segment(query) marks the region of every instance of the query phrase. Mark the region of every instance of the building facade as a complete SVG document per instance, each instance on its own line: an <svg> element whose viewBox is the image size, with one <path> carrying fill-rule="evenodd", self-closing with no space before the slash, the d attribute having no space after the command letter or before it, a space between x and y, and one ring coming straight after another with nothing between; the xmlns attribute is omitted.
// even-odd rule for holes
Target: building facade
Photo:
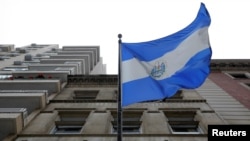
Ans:
<svg viewBox="0 0 250 141"><path fill-rule="evenodd" d="M46 53L39 52L39 54L24 55L16 61L13 61L1 68L0 95L0 124L2 128L0 130L0 139L4 140L25 141L39 141L43 140L56 141L69 141L73 140L88 141L117 141L117 111L118 81L117 75L109 75L105 74L105 67L102 63L98 49L96 47L78 46L65 46L60 49L57 46L45 51ZM123 140L129 141L207 141L208 125L213 125L250 124L250 60L222 60L220 59L211 61L211 73L203 85L197 89L189 90L183 89L177 92L172 98L159 101L137 103L123 108ZM11 68L15 63L20 65L23 70L18 69L18 71ZM1 55L2 59L0 63L9 61L6 56ZM12 49L1 48L2 52L13 49L15 47L5 44ZM29 60L33 60L37 63L25 63ZM39 57L37 61L34 56ZM24 59L24 61L16 62Z"/></svg>
<svg viewBox="0 0 250 141"><path fill-rule="evenodd" d="M32 44L21 47L16 47L12 44L0 45L0 128L0 140L10 136L20 133L49 103L57 94L61 93L64 88L67 84L68 76L73 75L83 75L106 74L106 65L102 63L102 59L100 56L100 46L64 46L60 49L58 44Z"/></svg>

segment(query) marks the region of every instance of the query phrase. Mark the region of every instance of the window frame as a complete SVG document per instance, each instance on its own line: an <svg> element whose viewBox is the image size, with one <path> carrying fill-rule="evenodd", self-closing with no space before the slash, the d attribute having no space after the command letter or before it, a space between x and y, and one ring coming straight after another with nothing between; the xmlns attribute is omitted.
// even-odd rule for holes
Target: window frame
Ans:
<svg viewBox="0 0 250 141"><path fill-rule="evenodd" d="M75 90L72 97L74 100L96 100L97 97L99 93L99 90Z"/></svg>
<svg viewBox="0 0 250 141"><path fill-rule="evenodd" d="M225 74L231 78L233 79L242 80L250 79L250 74L246 71L228 71L223 73ZM246 77L238 77L234 75L243 75Z"/></svg>
<svg viewBox="0 0 250 141"><path fill-rule="evenodd" d="M57 118L54 122L55 125L54 126L50 133L51 134L80 134L83 129L84 126L89 115L90 115L91 111L79 110L69 109L67 110L59 110L58 112L58 116ZM69 130L75 128L77 130Z"/></svg>
<svg viewBox="0 0 250 141"><path fill-rule="evenodd" d="M133 111L127 110L129 111L123 111L122 126L122 132L125 134L141 134L142 132L142 123L141 119L144 111ZM111 116L112 114L113 120L111 121L112 129L111 127L111 132L112 134L116 134L117 132L117 126L118 128L117 121L117 111L111 111Z"/></svg>
<svg viewBox="0 0 250 141"><path fill-rule="evenodd" d="M172 134L201 134L203 133L200 127L199 126L199 122L201 121L196 120L195 115L196 117L196 111L194 110L187 110L181 109L183 110L164 110L163 112L166 118L166 121L169 126L168 126Z"/></svg>

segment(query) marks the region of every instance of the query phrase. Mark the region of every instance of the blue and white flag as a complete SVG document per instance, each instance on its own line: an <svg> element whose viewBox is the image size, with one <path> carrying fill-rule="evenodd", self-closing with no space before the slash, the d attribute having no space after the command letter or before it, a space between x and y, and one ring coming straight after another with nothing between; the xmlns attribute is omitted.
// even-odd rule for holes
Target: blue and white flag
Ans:
<svg viewBox="0 0 250 141"><path fill-rule="evenodd" d="M209 14L204 4L201 3L197 16L193 22L183 29L175 33L165 37L147 42L133 43L121 43L121 77L122 107L135 103L146 101L158 100L171 97L181 88L190 89L197 88L203 84L210 72L210 63L212 52L209 41L208 29L210 25L211 21Z"/></svg>

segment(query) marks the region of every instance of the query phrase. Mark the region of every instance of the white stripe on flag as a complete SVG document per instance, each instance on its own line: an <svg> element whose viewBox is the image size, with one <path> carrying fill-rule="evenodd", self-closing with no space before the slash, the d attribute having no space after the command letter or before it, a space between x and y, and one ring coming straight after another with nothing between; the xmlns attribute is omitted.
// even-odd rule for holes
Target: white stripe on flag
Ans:
<svg viewBox="0 0 250 141"><path fill-rule="evenodd" d="M123 71L121 76L122 78L122 83L124 83L135 80L143 78L150 76L151 69L155 66L155 63L160 61L163 60L167 61L167 73L163 74L165 75L159 79L164 79L171 76L172 75L177 71L183 67L184 67L187 62L191 58L196 54L201 51L210 47L208 33L208 27L204 27L196 31L187 38L174 50L170 52L168 52L162 56L152 61L148 62L138 60L134 58L129 60L123 61L122 64L122 69ZM177 59L172 59L175 58Z"/></svg>

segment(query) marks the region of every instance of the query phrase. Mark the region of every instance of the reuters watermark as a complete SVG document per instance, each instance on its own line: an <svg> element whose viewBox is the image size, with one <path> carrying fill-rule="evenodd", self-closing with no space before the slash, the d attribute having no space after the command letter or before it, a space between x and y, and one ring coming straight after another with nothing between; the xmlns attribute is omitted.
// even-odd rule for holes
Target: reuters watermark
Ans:
<svg viewBox="0 0 250 141"><path fill-rule="evenodd" d="M238 139L240 141L249 141L250 133L250 124L248 125L208 125L208 141L215 141L217 139Z"/></svg>

